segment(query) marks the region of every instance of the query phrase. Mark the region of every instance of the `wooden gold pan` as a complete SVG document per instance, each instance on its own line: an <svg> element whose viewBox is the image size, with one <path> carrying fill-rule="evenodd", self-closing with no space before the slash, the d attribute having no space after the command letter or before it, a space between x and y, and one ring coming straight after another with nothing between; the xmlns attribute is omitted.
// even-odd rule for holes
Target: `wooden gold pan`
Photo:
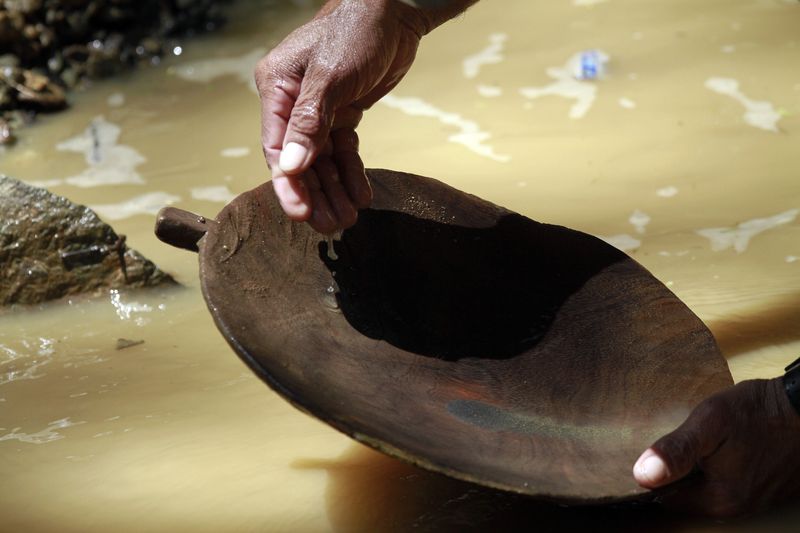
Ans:
<svg viewBox="0 0 800 533"><path fill-rule="evenodd" d="M212 221L168 207L158 216L158 237L177 246L199 250L201 287L216 324L235 351L267 384L295 406L380 451L434 471L495 488L566 503L609 502L637 498L646 493L635 484L630 470L638 455L658 437L676 427L699 401L733 382L709 330L676 296L633 259L595 237L563 227L538 223L432 179L385 170L369 170L375 201L333 246L337 259L330 259L327 241L304 224L291 222L283 215L269 183L237 197Z"/></svg>

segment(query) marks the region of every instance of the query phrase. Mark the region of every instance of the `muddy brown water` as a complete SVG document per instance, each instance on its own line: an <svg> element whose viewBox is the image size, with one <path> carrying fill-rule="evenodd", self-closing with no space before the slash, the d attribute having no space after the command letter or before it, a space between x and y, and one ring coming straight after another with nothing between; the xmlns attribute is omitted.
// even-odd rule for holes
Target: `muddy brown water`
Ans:
<svg viewBox="0 0 800 533"><path fill-rule="evenodd" d="M656 526L668 530L758 529L796 524L800 515L778 510L734 527L687 520L649 509L592 509L577 511L519 501L408 467L365 448L290 407L246 370L216 331L200 294L195 256L161 245L152 235L153 213L166 202L212 217L230 197L269 178L260 152L258 100L248 85L254 59L314 12L311 4L243 3L225 32L190 42L158 67L96 85L73 97L74 108L24 131L17 146L0 154L0 171L95 207L130 243L185 283L186 290L115 294L0 316L0 531L222 531L310 531L465 530L525 523L557 527L607 525L633 530ZM775 376L800 352L800 72L800 4L783 0L643 2L630 0L483 3L425 39L408 79L367 114L360 131L366 164L429 175L541 221L561 224L604 237L623 248L661 279L711 327L727 357L735 380ZM588 48L607 60L603 79L576 83L568 60ZM116 351L117 338L146 342Z"/></svg>

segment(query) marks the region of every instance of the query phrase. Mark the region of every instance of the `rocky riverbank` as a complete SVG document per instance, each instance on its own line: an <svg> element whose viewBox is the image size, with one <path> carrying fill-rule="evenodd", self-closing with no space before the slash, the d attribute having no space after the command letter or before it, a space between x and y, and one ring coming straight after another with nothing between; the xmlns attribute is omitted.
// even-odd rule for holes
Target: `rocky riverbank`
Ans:
<svg viewBox="0 0 800 533"><path fill-rule="evenodd" d="M224 22L221 6L231 0L0 0L0 145L14 142L14 129L32 120L36 113L60 110L67 106L66 91L87 80L105 77L139 64L158 64L162 56L179 50L178 39L195 33L214 30Z"/></svg>
<svg viewBox="0 0 800 533"><path fill-rule="evenodd" d="M71 295L112 289L152 287L159 285L176 285L174 279L140 254L126 246L124 236L117 234L91 210L47 191L0 175L0 306L37 304Z"/></svg>

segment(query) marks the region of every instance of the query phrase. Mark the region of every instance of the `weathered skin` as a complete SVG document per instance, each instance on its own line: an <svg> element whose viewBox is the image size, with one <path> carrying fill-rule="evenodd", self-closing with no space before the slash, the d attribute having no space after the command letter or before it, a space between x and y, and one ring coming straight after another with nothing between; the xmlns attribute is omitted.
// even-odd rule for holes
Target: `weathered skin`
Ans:
<svg viewBox="0 0 800 533"><path fill-rule="evenodd" d="M394 0L334 0L325 4L314 19L291 34L259 63L255 75L262 102L262 143L267 162L272 170L272 181L283 208L291 219L309 222L318 232L329 233L352 226L357 219L357 210L371 203L371 191L358 150L359 142L355 130L362 117L362 113L398 84L411 66L422 36L472 4L475 0L436 2L436 7L418 7Z"/></svg>
<svg viewBox="0 0 800 533"><path fill-rule="evenodd" d="M779 377L768 380L747 380L710 397L700 404L679 428L657 441L642 457L659 456L666 465L665 476L655 482L641 477L633 468L638 482L648 488L663 487L698 470L701 474L679 490L665 496L664 503L673 508L691 513L722 517L753 513L800 496L800 415L793 409L783 388L783 379Z"/></svg>
<svg viewBox="0 0 800 533"><path fill-rule="evenodd" d="M33 187L13 179L0 175L0 306L19 304L36 304L74 294L89 293L110 288L137 288L176 283L173 279L137 252L125 246L124 237L120 237L91 210L40 188Z"/></svg>

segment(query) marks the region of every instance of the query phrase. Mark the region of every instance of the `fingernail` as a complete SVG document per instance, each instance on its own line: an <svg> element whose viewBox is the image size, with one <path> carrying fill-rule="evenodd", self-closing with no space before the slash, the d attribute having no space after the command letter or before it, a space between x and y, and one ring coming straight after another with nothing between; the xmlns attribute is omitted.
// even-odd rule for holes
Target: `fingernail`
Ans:
<svg viewBox="0 0 800 533"><path fill-rule="evenodd" d="M668 471L665 462L656 454L648 451L644 453L637 462L634 468L636 476L639 480L645 481L653 485L657 485L663 482L668 477Z"/></svg>
<svg viewBox="0 0 800 533"><path fill-rule="evenodd" d="M284 172L291 173L296 172L300 169L306 158L308 151L304 146L294 142L290 142L285 146L281 152L279 160L279 166Z"/></svg>

